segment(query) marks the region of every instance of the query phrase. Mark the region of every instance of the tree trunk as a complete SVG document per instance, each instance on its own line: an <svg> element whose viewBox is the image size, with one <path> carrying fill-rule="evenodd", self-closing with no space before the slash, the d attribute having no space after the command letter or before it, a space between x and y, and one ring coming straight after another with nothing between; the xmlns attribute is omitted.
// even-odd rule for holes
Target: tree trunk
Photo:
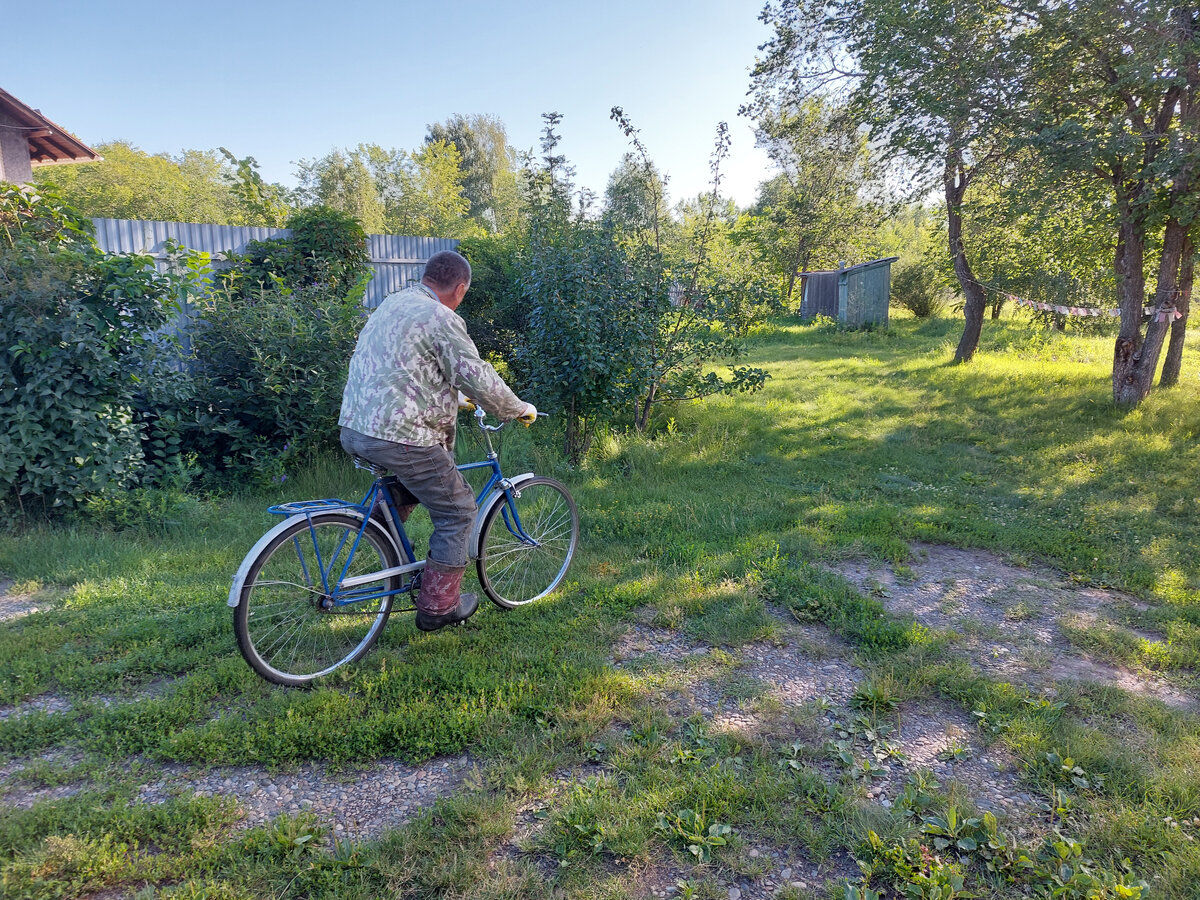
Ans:
<svg viewBox="0 0 1200 900"><path fill-rule="evenodd" d="M657 382L651 384L646 396L641 403L641 408L635 419L636 430L640 433L644 433L647 427L652 405L656 396Z"/></svg>
<svg viewBox="0 0 1200 900"><path fill-rule="evenodd" d="M968 362L973 356L979 343L986 307L986 298L982 287L975 279L967 259L962 232L962 200L968 183L961 151L953 150L947 154L944 176L945 197L947 206L948 244L956 275L964 295L965 328L954 356L955 362Z"/></svg>
<svg viewBox="0 0 1200 900"><path fill-rule="evenodd" d="M1169 342L1160 379L1160 386L1171 386L1178 383L1181 372L1181 363L1190 308L1190 297L1194 281L1195 263L1195 247L1190 234L1184 240L1179 276L1177 308L1182 315L1172 323Z"/></svg>
<svg viewBox="0 0 1200 900"><path fill-rule="evenodd" d="M1171 323L1170 338L1160 380L1162 386L1176 385L1179 379L1195 269L1196 249L1190 228L1185 234L1182 243L1178 282L1176 286L1176 307L1182 316ZM1176 13L1182 43L1189 48L1185 55L1186 88L1180 101L1180 122L1184 132L1194 142L1200 129L1200 63L1194 50L1198 12L1194 7L1180 5ZM1195 158L1193 154L1177 174L1172 192L1177 198L1195 193L1198 178Z"/></svg>
<svg viewBox="0 0 1200 900"><path fill-rule="evenodd" d="M1118 240L1118 256L1125 247L1124 270L1119 266L1117 270L1122 282L1121 305L1121 332L1118 337L1113 369L1114 399L1117 404L1132 407L1140 403L1150 392L1165 338L1172 326L1183 247L1187 232L1177 219L1170 219L1166 226L1152 313L1144 340L1140 339L1145 291L1140 267L1144 251L1140 235L1134 235L1132 223L1122 222L1123 239ZM1142 291L1134 291L1140 282Z"/></svg>
<svg viewBox="0 0 1200 900"><path fill-rule="evenodd" d="M790 271L786 298L785 302L790 305L792 300L797 275L805 255L804 251L805 239L804 235L801 235L798 241L795 255Z"/></svg>

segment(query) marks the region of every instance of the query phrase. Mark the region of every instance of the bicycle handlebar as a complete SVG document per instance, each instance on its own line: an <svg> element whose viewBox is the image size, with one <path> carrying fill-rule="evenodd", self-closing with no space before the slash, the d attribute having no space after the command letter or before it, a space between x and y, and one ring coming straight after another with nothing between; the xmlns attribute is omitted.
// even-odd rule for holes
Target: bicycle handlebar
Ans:
<svg viewBox="0 0 1200 900"><path fill-rule="evenodd" d="M477 421L478 426L482 431L489 432L500 432L509 422L501 422L495 425L486 425L483 420L486 418L487 414L482 408L477 406L473 414ZM549 413L539 411L536 418L542 418L549 417Z"/></svg>

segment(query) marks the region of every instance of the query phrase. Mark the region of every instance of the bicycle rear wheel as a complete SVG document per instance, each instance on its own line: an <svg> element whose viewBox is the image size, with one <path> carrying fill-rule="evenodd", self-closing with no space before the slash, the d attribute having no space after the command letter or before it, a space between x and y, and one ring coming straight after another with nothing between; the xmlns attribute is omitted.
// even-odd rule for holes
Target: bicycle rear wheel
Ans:
<svg viewBox="0 0 1200 900"><path fill-rule="evenodd" d="M481 531L477 569L482 588L490 599L503 608L514 608L544 598L561 583L566 574L578 544L579 523L576 505L565 486L551 478L535 477L513 489L511 498L501 495L488 511Z"/></svg>
<svg viewBox="0 0 1200 900"><path fill-rule="evenodd" d="M302 686L364 656L375 643L389 616L393 596L369 596L400 587L398 575L356 587L354 593L370 598L342 606L331 606L329 594L351 558L346 577L368 574L401 564L400 555L386 531L372 519L354 548L363 518L345 513L325 513L298 520L269 543L250 566L234 616L235 635L244 658L261 677L281 685Z"/></svg>

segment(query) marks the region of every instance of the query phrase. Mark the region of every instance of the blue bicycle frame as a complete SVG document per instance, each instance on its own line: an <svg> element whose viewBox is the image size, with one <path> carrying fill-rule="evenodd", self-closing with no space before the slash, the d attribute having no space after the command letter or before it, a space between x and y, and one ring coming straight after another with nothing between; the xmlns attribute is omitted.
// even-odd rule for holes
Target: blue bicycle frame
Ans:
<svg viewBox="0 0 1200 900"><path fill-rule="evenodd" d="M422 560L347 579L347 574L372 516L381 503L386 509L390 529L407 559L415 559L415 552L401 521L398 509L389 491L383 490L384 478L378 477L359 504L335 498L285 503L270 507L269 513L288 516L305 515L309 522L309 533L320 578L321 606L327 610L413 591L419 586L419 575L426 563ZM535 547L539 544L525 532L510 494L514 484L503 477L497 454L492 447L489 433L504 427L483 425L481 411L476 413L479 426L485 433L488 449L487 458L482 461L457 465L460 472L484 468L492 470L490 476L475 498L478 523L496 503L502 503L501 516L510 533L523 542ZM341 565L339 577L331 582L330 575L335 569L349 539L349 531L343 534L327 561L323 559L312 522L313 514L350 509L362 515L362 522ZM313 587L313 577L305 558L299 534L293 540L306 582ZM398 576L406 576L401 586L391 590L380 590L362 586ZM360 466L379 474L380 470L373 466ZM481 505L487 497L494 497L485 508Z"/></svg>

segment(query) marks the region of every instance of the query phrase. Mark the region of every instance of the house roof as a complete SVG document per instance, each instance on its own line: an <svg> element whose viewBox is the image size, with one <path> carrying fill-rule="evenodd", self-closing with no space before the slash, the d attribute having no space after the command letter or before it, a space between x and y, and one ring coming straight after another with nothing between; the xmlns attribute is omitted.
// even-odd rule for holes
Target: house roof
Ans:
<svg viewBox="0 0 1200 900"><path fill-rule="evenodd" d="M15 122L17 127L23 130L29 145L30 163L34 166L66 162L90 162L102 160L100 156L62 128L6 91L0 88L0 112Z"/></svg>

